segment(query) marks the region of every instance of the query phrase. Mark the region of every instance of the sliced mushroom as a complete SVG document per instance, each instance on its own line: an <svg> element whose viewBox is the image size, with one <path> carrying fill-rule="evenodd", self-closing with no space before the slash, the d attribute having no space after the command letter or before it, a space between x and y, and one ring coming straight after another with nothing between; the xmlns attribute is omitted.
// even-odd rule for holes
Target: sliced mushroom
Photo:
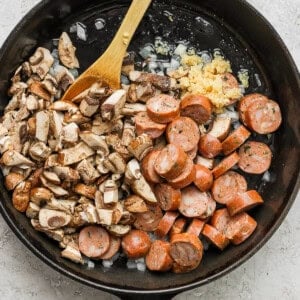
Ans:
<svg viewBox="0 0 300 300"><path fill-rule="evenodd" d="M135 222L135 218L133 214L128 211L124 210L126 211L123 211L122 216L119 222L120 225L130 225L134 223Z"/></svg>
<svg viewBox="0 0 300 300"><path fill-rule="evenodd" d="M86 96L81 102L79 107L81 114L87 117L92 117L98 110L100 106L100 103L98 99L94 99L88 96Z"/></svg>
<svg viewBox="0 0 300 300"><path fill-rule="evenodd" d="M8 190L14 190L16 186L24 180L24 175L19 173L11 172L5 178L5 185Z"/></svg>
<svg viewBox="0 0 300 300"><path fill-rule="evenodd" d="M134 116L139 113L142 112L146 112L146 105L139 103L126 103L123 108L121 114L125 116Z"/></svg>
<svg viewBox="0 0 300 300"><path fill-rule="evenodd" d="M124 174L126 169L126 163L122 156L119 153L115 152L113 153L112 153L108 156L107 160L104 160L103 165L104 163L104 167L108 169L110 171L115 174Z"/></svg>
<svg viewBox="0 0 300 300"><path fill-rule="evenodd" d="M216 117L216 118L213 123L212 129L209 132L209 134L217 138L222 141L223 140L226 138L229 133L231 124L231 118L229 117Z"/></svg>
<svg viewBox="0 0 300 300"><path fill-rule="evenodd" d="M63 127L64 115L63 113L55 111L51 111L50 114L50 128L51 132L56 139L58 139L60 138Z"/></svg>
<svg viewBox="0 0 300 300"><path fill-rule="evenodd" d="M74 114L66 113L65 112L64 118L64 122L67 123L76 123L77 125L81 125L86 123L90 121L90 118L83 116L79 111Z"/></svg>
<svg viewBox="0 0 300 300"><path fill-rule="evenodd" d="M123 124L122 120L118 119L119 120L114 120L110 122L104 122L102 119L98 118L93 121L92 130L93 133L98 135L102 135L114 132L122 132L123 128Z"/></svg>
<svg viewBox="0 0 300 300"><path fill-rule="evenodd" d="M29 150L29 154L31 158L37 161L43 161L47 159L51 153L51 149L45 145L46 144L42 142L38 142L33 144L32 144Z"/></svg>
<svg viewBox="0 0 300 300"><path fill-rule="evenodd" d="M143 213L148 211L148 208L146 204L142 198L136 195L131 195L124 201L124 205L127 210L132 213Z"/></svg>
<svg viewBox="0 0 300 300"><path fill-rule="evenodd" d="M45 48L39 47L34 54L34 55L29 58L29 62L31 67L32 72L38 74L41 79L44 79L46 75L49 71L54 62L54 59L51 54L49 50Z"/></svg>
<svg viewBox="0 0 300 300"><path fill-rule="evenodd" d="M55 101L50 107L50 109L57 111L66 111L70 113L70 114L74 114L78 112L79 108L74 104L72 102L66 101Z"/></svg>
<svg viewBox="0 0 300 300"><path fill-rule="evenodd" d="M141 178L132 182L131 187L132 191L144 199L151 204L153 204L157 203L157 201L156 197L153 192L150 186L147 182L143 176L141 176Z"/></svg>
<svg viewBox="0 0 300 300"><path fill-rule="evenodd" d="M201 156L197 156L196 160L196 164L198 164L204 166L209 169L213 169L214 165L214 159L209 159Z"/></svg>
<svg viewBox="0 0 300 300"><path fill-rule="evenodd" d="M47 101L51 101L51 94L46 90L41 82L37 81L33 81L30 85L29 88L29 92L38 97L39 98L43 99Z"/></svg>
<svg viewBox="0 0 300 300"><path fill-rule="evenodd" d="M53 195L53 194L49 189L42 187L37 187L30 190L30 201L34 203L40 207L47 203L52 199Z"/></svg>
<svg viewBox="0 0 300 300"><path fill-rule="evenodd" d="M131 84L128 91L128 102L134 103L139 101L143 102L147 102L150 98L159 93L157 91L150 82L144 82L140 84Z"/></svg>
<svg viewBox="0 0 300 300"><path fill-rule="evenodd" d="M77 124L75 123L71 123L63 127L61 134L61 137L62 141L69 143L75 143L78 141L79 135L79 128Z"/></svg>
<svg viewBox="0 0 300 300"><path fill-rule="evenodd" d="M30 167L34 167L35 165L34 163L16 151L12 150L7 150L3 155L1 159L1 164L11 167L16 166L21 166L19 165Z"/></svg>
<svg viewBox="0 0 300 300"><path fill-rule="evenodd" d="M79 62L75 54L76 49L73 45L71 40L69 36L66 32L63 32L60 37L58 45L59 56L60 60L63 64L65 66L70 69L77 68L79 68Z"/></svg>
<svg viewBox="0 0 300 300"><path fill-rule="evenodd" d="M40 185L41 181L40 183L40 176L42 175L43 169L44 168L39 168L37 169L33 172L32 173L28 179L31 183L32 188L34 188Z"/></svg>
<svg viewBox="0 0 300 300"><path fill-rule="evenodd" d="M95 154L95 151L82 141L75 146L71 148L65 149L59 152L58 158L58 162L62 165L65 166L71 165L79 162Z"/></svg>
<svg viewBox="0 0 300 300"><path fill-rule="evenodd" d="M151 138L147 134L143 134L139 136L132 141L127 148L132 155L140 161L153 149L153 143Z"/></svg>
<svg viewBox="0 0 300 300"><path fill-rule="evenodd" d="M79 172L78 171L73 169L69 167L59 166L54 166L53 169L54 172L59 176L61 180L64 180L70 182L75 182L79 180L80 178Z"/></svg>
<svg viewBox="0 0 300 300"><path fill-rule="evenodd" d="M125 56L123 61L122 68L122 74L128 76L131 71L134 71L135 68L134 63L135 57L135 53L133 52L127 52Z"/></svg>
<svg viewBox="0 0 300 300"><path fill-rule="evenodd" d="M113 214L114 214L113 210L107 209L97 209L97 212L99 220L99 224L106 225L112 225L113 223Z"/></svg>
<svg viewBox="0 0 300 300"><path fill-rule="evenodd" d="M106 226L107 230L113 235L119 237L121 237L125 235L131 230L131 226L129 225L109 225L111 226Z"/></svg>
<svg viewBox="0 0 300 300"><path fill-rule="evenodd" d="M15 94L8 103L4 110L4 114L9 113L7 112L13 111L19 109L21 102L20 104L21 100L20 102L21 98L21 95L25 93L20 92L20 93Z"/></svg>
<svg viewBox="0 0 300 300"><path fill-rule="evenodd" d="M44 208L55 210L64 211L68 213L73 214L75 210L75 207L77 203L77 201L71 200L58 200L54 198L51 198L51 199L46 205Z"/></svg>
<svg viewBox="0 0 300 300"><path fill-rule="evenodd" d="M64 237L64 233L63 229L51 229L43 227L41 225L39 221L40 220L32 219L31 218L31 223L34 229L40 232L42 232L46 234L49 237L56 241L61 242L62 242Z"/></svg>
<svg viewBox="0 0 300 300"><path fill-rule="evenodd" d="M47 74L45 78L41 83L44 90L46 90L49 94L53 96L57 94L57 92L58 84L56 80L52 75L48 74Z"/></svg>
<svg viewBox="0 0 300 300"><path fill-rule="evenodd" d="M26 181L19 184L18 184L13 193L12 197L12 201L14 208L20 212L24 212L26 211L30 201L30 197L31 183L28 181Z"/></svg>
<svg viewBox="0 0 300 300"><path fill-rule="evenodd" d="M74 191L78 194L86 197L90 199L94 199L95 198L95 194L97 190L95 186L91 186L80 183L74 187Z"/></svg>
<svg viewBox="0 0 300 300"><path fill-rule="evenodd" d="M24 93L28 87L28 85L26 83L22 82L16 82L18 83L13 83L8 92L9 97L10 96L13 96L20 93Z"/></svg>
<svg viewBox="0 0 300 300"><path fill-rule="evenodd" d="M112 180L107 180L104 185L104 191L103 200L105 205L109 205L116 204L118 201L118 187L114 181Z"/></svg>
<svg viewBox="0 0 300 300"><path fill-rule="evenodd" d="M36 117L32 117L28 119L27 124L27 134L32 137L35 137L36 133Z"/></svg>
<svg viewBox="0 0 300 300"><path fill-rule="evenodd" d="M74 242L76 244L78 244L79 239L79 235L80 234L76 233L76 228L69 227L65 227L64 229L63 227L64 234L65 234L62 240L59 244L60 247L62 248L66 248L69 243ZM66 233L70 230L72 231L70 233Z"/></svg>
<svg viewBox="0 0 300 300"><path fill-rule="evenodd" d="M49 181L54 184L59 185L61 182L60 178L58 176L55 172L45 171L43 171L43 176Z"/></svg>
<svg viewBox="0 0 300 300"><path fill-rule="evenodd" d="M38 102L37 97L33 95L29 95L26 99L26 108L30 111L34 111L38 109Z"/></svg>
<svg viewBox="0 0 300 300"><path fill-rule="evenodd" d="M51 154L46 160L44 166L45 169L48 169L52 167L59 166L58 159L58 154Z"/></svg>
<svg viewBox="0 0 300 300"><path fill-rule="evenodd" d="M84 212L86 217L86 221L91 224L94 224L99 222L99 220L97 212L96 207L90 203L86 204L84 204L82 205L83 209L83 213Z"/></svg>
<svg viewBox="0 0 300 300"><path fill-rule="evenodd" d="M39 213L40 209L40 207L36 204L32 202L30 202L27 208L26 212L26 216L31 219L35 219L38 218Z"/></svg>
<svg viewBox="0 0 300 300"><path fill-rule="evenodd" d="M106 140L107 144L113 148L113 150L121 155L125 161L128 161L132 156L125 146L123 145L121 140L117 134L110 134L106 136Z"/></svg>
<svg viewBox="0 0 300 300"><path fill-rule="evenodd" d="M142 176L139 162L135 159L131 159L133 160L129 161L126 167L125 175L125 179L126 183L130 184L136 180L139 180Z"/></svg>
<svg viewBox="0 0 300 300"><path fill-rule="evenodd" d="M83 160L77 165L76 169L80 175L80 176L85 183L88 184L94 183L101 175L88 160Z"/></svg>
<svg viewBox="0 0 300 300"><path fill-rule="evenodd" d="M40 178L43 185L47 188L54 193L54 195L61 197L68 196L69 194L69 192L61 187L50 182L43 176L40 177Z"/></svg>
<svg viewBox="0 0 300 300"><path fill-rule="evenodd" d="M117 90L107 99L104 102L101 106L101 113L103 120L112 120L112 119L117 117L121 114L121 110L122 110L125 104L126 100L126 91L124 90Z"/></svg>
<svg viewBox="0 0 300 300"><path fill-rule="evenodd" d="M75 79L71 72L66 68L60 65L56 65L54 68L55 78L59 86L59 89L62 89L64 93L70 85L75 81ZM58 98L60 98L59 96Z"/></svg>
<svg viewBox="0 0 300 300"><path fill-rule="evenodd" d="M37 113L35 117L36 117L36 132L35 136L38 140L42 142L47 143L48 136L50 123L49 113L46 111L41 111Z"/></svg>
<svg viewBox="0 0 300 300"><path fill-rule="evenodd" d="M66 226L70 223L71 219L71 216L65 212L54 210L53 210L42 208L39 213L39 222L42 227L52 229L58 229Z"/></svg>
<svg viewBox="0 0 300 300"><path fill-rule="evenodd" d="M87 132L87 131L85 132L81 132L80 134L80 138L90 147L95 150L101 150L101 151L105 157L106 156L109 154L109 149L104 137L98 135L91 132Z"/></svg>
<svg viewBox="0 0 300 300"><path fill-rule="evenodd" d="M65 249L61 252L61 256L64 258L66 258L76 263L83 264L84 264L84 261L79 250L79 249L78 245L73 242L69 243L68 243Z"/></svg>
<svg viewBox="0 0 300 300"><path fill-rule="evenodd" d="M127 120L124 123L124 125L121 142L122 145L127 147L136 137L135 132L135 127L132 123L131 121Z"/></svg>

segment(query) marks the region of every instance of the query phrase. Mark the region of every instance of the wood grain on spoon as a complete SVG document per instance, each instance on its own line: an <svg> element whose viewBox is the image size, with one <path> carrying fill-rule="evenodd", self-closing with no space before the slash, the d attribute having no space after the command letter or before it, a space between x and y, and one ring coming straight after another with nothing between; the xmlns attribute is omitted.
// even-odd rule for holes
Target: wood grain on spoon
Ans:
<svg viewBox="0 0 300 300"><path fill-rule="evenodd" d="M129 9L118 31L110 45L103 55L86 70L71 86L63 96L62 100L71 100L94 83L98 81L103 81L113 89L120 89L120 79L123 60L130 42L137 28L152 0L133 0Z"/></svg>

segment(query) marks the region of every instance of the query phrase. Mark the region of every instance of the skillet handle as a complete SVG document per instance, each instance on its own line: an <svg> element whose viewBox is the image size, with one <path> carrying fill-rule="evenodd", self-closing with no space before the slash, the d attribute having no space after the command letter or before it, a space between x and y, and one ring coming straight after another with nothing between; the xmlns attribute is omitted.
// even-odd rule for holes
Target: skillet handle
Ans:
<svg viewBox="0 0 300 300"><path fill-rule="evenodd" d="M174 298L177 294L171 294L153 295L131 295L127 294L129 295L115 295L117 296L122 300L170 300Z"/></svg>

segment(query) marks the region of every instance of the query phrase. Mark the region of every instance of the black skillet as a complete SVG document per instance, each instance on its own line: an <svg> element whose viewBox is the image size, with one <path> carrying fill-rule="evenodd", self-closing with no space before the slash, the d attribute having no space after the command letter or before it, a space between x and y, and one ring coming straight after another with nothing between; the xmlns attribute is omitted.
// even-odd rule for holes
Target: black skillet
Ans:
<svg viewBox="0 0 300 300"><path fill-rule="evenodd" d="M145 42L152 42L155 36L164 36L171 41L187 40L199 50L211 50L215 48L221 48L227 58L231 60L234 73L242 67L250 70L250 87L246 92L262 92L279 101L283 116L283 123L280 129L271 140L266 140L274 149L274 157L271 171L272 183L263 183L260 176L252 176L248 186L258 188L265 200L264 206L254 210L252 214L258 222L258 228L250 239L238 247L231 246L222 253L212 249L207 252L201 265L197 270L187 274L177 275L171 273L159 274L126 269L125 261L120 260L110 269L104 269L99 263L94 270L88 270L86 266L80 266L61 258L58 245L33 229L25 216L15 211L11 204L11 196L4 188L2 174L0 183L1 197L0 208L5 220L23 243L47 264L63 274L90 286L132 299L149 297L166 299L182 291L205 284L227 273L243 263L262 247L283 221L295 198L300 184L300 116L300 83L297 69L287 49L278 35L267 21L252 7L244 0L185 0L158 0L153 3L138 30L130 48L137 51ZM89 66L105 49L114 35L129 5L129 1L79 0L62 0L58 1L44 0L28 13L10 35L0 51L0 101L2 110L9 100L6 94L10 77L18 65L29 57L37 46L45 46L51 48L51 39L58 37L63 30L68 30L72 23L79 21L88 26L88 42L80 41L73 35L82 70ZM97 31L94 27L94 20L101 17L106 20L105 30ZM169 19L164 11L172 12L173 18ZM257 73L261 81L261 86L254 78Z"/></svg>

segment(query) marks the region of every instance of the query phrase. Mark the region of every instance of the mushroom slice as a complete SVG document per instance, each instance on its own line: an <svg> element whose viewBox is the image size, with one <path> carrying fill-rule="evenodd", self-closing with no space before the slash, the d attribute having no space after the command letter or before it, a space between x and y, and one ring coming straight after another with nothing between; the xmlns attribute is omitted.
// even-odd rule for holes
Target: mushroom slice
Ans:
<svg viewBox="0 0 300 300"><path fill-rule="evenodd" d="M32 137L35 137L36 133L36 117L32 117L28 119L27 124L27 134Z"/></svg>
<svg viewBox="0 0 300 300"><path fill-rule="evenodd" d="M99 220L97 212L96 207L90 203L86 204L84 204L82 205L83 209L83 213L84 212L86 217L86 221L89 223L94 224L99 222Z"/></svg>
<svg viewBox="0 0 300 300"><path fill-rule="evenodd" d="M65 234L62 240L59 244L60 247L62 248L66 248L69 243L74 242L76 244L78 244L79 239L79 235L80 234L76 233L76 228L66 227L62 229L63 230ZM71 229L71 232L69 233L66 232L70 231Z"/></svg>
<svg viewBox="0 0 300 300"><path fill-rule="evenodd" d="M44 79L46 75L49 71L54 62L54 59L49 50L45 48L39 47L34 54L34 55L29 58L29 62L31 67L32 72L38 74L41 79Z"/></svg>
<svg viewBox="0 0 300 300"><path fill-rule="evenodd" d="M119 237L121 237L125 235L131 230L131 226L129 225L109 225L111 226L106 226L107 230L113 235Z"/></svg>
<svg viewBox="0 0 300 300"><path fill-rule="evenodd" d="M73 242L72 242L68 244L65 249L61 252L61 256L64 258L66 258L76 263L83 264L84 264L84 261L80 252L79 249L78 245Z"/></svg>
<svg viewBox="0 0 300 300"><path fill-rule="evenodd" d="M64 230L62 229L51 229L43 227L41 225L39 221L40 220L32 219L31 220L31 224L35 230L45 233L46 235L56 241L61 242L63 241L64 235Z"/></svg>
<svg viewBox="0 0 300 300"><path fill-rule="evenodd" d="M67 123L76 123L77 125L81 125L86 123L90 121L90 118L83 116L79 111L74 114L66 113L65 112L64 118L64 122Z"/></svg>
<svg viewBox="0 0 300 300"><path fill-rule="evenodd" d="M213 136L217 138L222 141L223 140L226 138L229 133L231 124L231 118L229 117L223 117L219 116L214 120L212 128L208 133Z"/></svg>
<svg viewBox="0 0 300 300"><path fill-rule="evenodd" d="M95 119L92 126L92 132L97 135L102 135L114 132L118 132L123 130L123 124L122 120L118 119L119 120L114 120L110 122L104 122L102 119L98 118L99 119Z"/></svg>
<svg viewBox="0 0 300 300"><path fill-rule="evenodd" d="M107 180L104 184L104 191L103 200L105 205L109 205L116 204L118 201L118 187L114 181L112 180Z"/></svg>
<svg viewBox="0 0 300 300"><path fill-rule="evenodd" d="M101 150L101 151L105 157L106 156L109 154L109 149L104 137L98 135L91 132L86 131L80 133L80 138L90 147L95 150Z"/></svg>
<svg viewBox="0 0 300 300"><path fill-rule="evenodd" d="M58 165L53 167L53 171L63 180L70 182L75 182L79 180L80 178L79 172L78 171L73 169L69 167L59 166Z"/></svg>
<svg viewBox="0 0 300 300"><path fill-rule="evenodd" d="M112 173L117 174L124 174L126 169L126 163L122 156L119 153L115 152L109 155L107 160L104 160L103 165L104 163L104 167L111 171Z"/></svg>
<svg viewBox="0 0 300 300"><path fill-rule="evenodd" d="M39 222L42 227L52 229L58 229L66 226L70 223L71 219L71 216L65 212L59 211L57 210L53 210L42 208L39 213Z"/></svg>
<svg viewBox="0 0 300 300"><path fill-rule="evenodd" d="M10 96L13 96L20 93L24 93L28 87L28 85L26 83L22 82L16 82L18 83L13 83L13 84L10 88L8 92L9 97Z"/></svg>
<svg viewBox="0 0 300 300"><path fill-rule="evenodd" d="M94 199L97 190L95 186L90 186L80 183L74 187L74 191L78 194L86 197L90 199Z"/></svg>
<svg viewBox="0 0 300 300"><path fill-rule="evenodd" d="M59 166L59 164L57 160L58 160L58 154L52 154L46 159L45 163L44 168L47 169L52 167Z"/></svg>
<svg viewBox="0 0 300 300"><path fill-rule="evenodd" d="M120 225L130 225L134 223L135 219L134 215L128 211L123 211L121 218L119 222Z"/></svg>
<svg viewBox="0 0 300 300"><path fill-rule="evenodd" d="M53 195L53 194L49 189L42 187L37 187L30 190L30 201L34 203L40 207L47 203L52 199Z"/></svg>
<svg viewBox="0 0 300 300"><path fill-rule="evenodd" d="M143 176L141 176L141 178L132 182L131 187L132 191L138 195L151 204L156 204L157 202L157 200L150 186L147 182Z"/></svg>
<svg viewBox="0 0 300 300"><path fill-rule="evenodd" d="M36 204L32 202L30 202L27 208L26 212L26 216L31 219L35 219L38 218L39 213L40 209L40 207Z"/></svg>
<svg viewBox="0 0 300 300"><path fill-rule="evenodd" d="M30 84L29 88L29 92L38 97L39 98L43 99L47 101L51 101L51 95L48 91L44 89L44 87L42 83L38 81L34 81Z"/></svg>
<svg viewBox="0 0 300 300"><path fill-rule="evenodd" d="M45 90L53 96L57 94L58 83L57 82L55 78L49 74L47 74L45 78L42 82L42 86L44 89Z"/></svg>
<svg viewBox="0 0 300 300"><path fill-rule="evenodd" d="M121 114L121 110L122 110L125 104L126 100L126 91L122 89L116 91L108 98L107 98L101 106L101 113L103 120L112 120L112 119L117 117Z"/></svg>
<svg viewBox="0 0 300 300"><path fill-rule="evenodd" d="M29 150L29 154L31 158L37 161L43 161L47 159L51 153L51 149L44 144L46 143L40 142L39 142L32 144Z"/></svg>
<svg viewBox="0 0 300 300"><path fill-rule="evenodd" d="M79 128L77 124L75 123L71 123L63 127L61 134L62 135L61 137L64 142L71 143L75 143L78 141L79 135Z"/></svg>
<svg viewBox="0 0 300 300"><path fill-rule="evenodd" d="M7 105L4 110L4 114L9 113L7 112L13 111L19 109L21 103L19 102L21 102L21 98L24 93L20 92L16 94L12 96L12 98Z"/></svg>
<svg viewBox="0 0 300 300"><path fill-rule="evenodd" d="M104 164L105 160L106 160L103 156L97 155L96 158L96 164L97 170L101 173L99 174L105 175L111 172L110 171L110 170L105 167Z"/></svg>
<svg viewBox="0 0 300 300"><path fill-rule="evenodd" d="M12 150L7 150L3 155L1 159L1 164L2 164L9 167L18 166L23 165L21 166L34 167L35 165L35 163L34 163L25 157L21 154L16 151Z"/></svg>
<svg viewBox="0 0 300 300"><path fill-rule="evenodd" d="M14 190L16 186L24 180L24 175L19 173L11 172L5 178L5 185L8 190Z"/></svg>
<svg viewBox="0 0 300 300"><path fill-rule="evenodd" d="M59 185L61 183L60 179L56 173L48 171L43 171L43 176L49 181L54 184Z"/></svg>
<svg viewBox="0 0 300 300"><path fill-rule="evenodd" d="M60 65L56 65L54 68L55 78L59 86L59 89L63 91L66 91L69 86L75 81L75 79L71 72L66 68Z"/></svg>
<svg viewBox="0 0 300 300"><path fill-rule="evenodd" d="M43 185L47 188L54 193L54 195L61 197L70 195L69 194L69 192L61 187L52 183L48 181L47 180L44 176L41 176L40 178Z"/></svg>
<svg viewBox="0 0 300 300"><path fill-rule="evenodd" d="M139 113L142 112L146 112L146 105L139 103L126 103L123 108L121 114L125 116L134 116Z"/></svg>
<svg viewBox="0 0 300 300"><path fill-rule="evenodd" d="M98 99L94 99L88 96L86 96L81 102L79 107L80 111L84 116L88 117L92 117L98 110L100 105L100 101Z"/></svg>
<svg viewBox="0 0 300 300"><path fill-rule="evenodd" d="M61 135L62 129L63 128L64 114L60 112L58 112L54 110L55 111L50 111L50 128L51 132L56 139L59 139Z"/></svg>
<svg viewBox="0 0 300 300"><path fill-rule="evenodd" d="M124 126L122 135L121 144L127 147L136 137L135 132L135 127L132 123L131 121L127 120L124 122Z"/></svg>
<svg viewBox="0 0 300 300"><path fill-rule="evenodd" d="M75 210L75 207L77 203L77 201L71 200L58 200L54 198L51 198L51 201L47 202L47 204L44 208L50 209L53 210L65 211L65 212L73 214Z"/></svg>
<svg viewBox="0 0 300 300"><path fill-rule="evenodd" d="M95 154L95 151L82 141L75 146L71 148L65 149L59 152L58 157L58 161L61 165L66 166L74 164L79 162Z"/></svg>
<svg viewBox="0 0 300 300"><path fill-rule="evenodd" d="M15 189L12 196L12 201L14 208L20 212L24 212L26 211L30 201L30 197L31 183L28 181L24 181L26 182L21 182Z"/></svg>
<svg viewBox="0 0 300 300"><path fill-rule="evenodd" d="M35 137L40 141L46 143L47 141L49 130L50 122L49 113L46 111L41 111L37 113L35 117L36 117L36 130Z"/></svg>
<svg viewBox="0 0 300 300"><path fill-rule="evenodd" d="M97 212L99 220L99 224L106 225L112 225L113 223L113 214L114 214L113 210L107 209L97 209Z"/></svg>
<svg viewBox="0 0 300 300"><path fill-rule="evenodd" d="M125 146L123 145L121 140L117 134L110 134L106 136L106 140L107 144L113 148L113 150L121 155L125 161L128 161L132 156Z"/></svg>
<svg viewBox="0 0 300 300"><path fill-rule="evenodd" d="M95 182L97 178L99 178L101 175L94 167L90 162L86 160L82 160L77 166L76 169L80 175L80 176L82 179L86 184L90 184Z"/></svg>
<svg viewBox="0 0 300 300"><path fill-rule="evenodd" d="M133 160L129 161L126 167L125 175L125 179L126 183L130 184L136 180L139 180L142 176L139 162L135 159L131 159Z"/></svg>
<svg viewBox="0 0 300 300"><path fill-rule="evenodd" d="M148 211L148 208L146 204L142 198L136 195L131 195L124 201L124 205L127 210L132 213L143 213Z"/></svg>
<svg viewBox="0 0 300 300"><path fill-rule="evenodd" d="M209 159L201 156L197 156L196 160L196 164L198 164L203 166L209 169L213 169L214 165L214 159Z"/></svg>
<svg viewBox="0 0 300 300"><path fill-rule="evenodd" d="M73 45L71 40L69 36L66 32L63 32L60 37L58 45L59 56L60 60L63 64L65 66L70 69L77 68L79 68L79 62L75 54L76 49Z"/></svg>
<svg viewBox="0 0 300 300"><path fill-rule="evenodd" d="M79 108L74 104L72 102L66 101L56 101L50 106L49 110L50 109L57 111L66 111L70 113L70 114L74 114L78 112Z"/></svg>
<svg viewBox="0 0 300 300"><path fill-rule="evenodd" d="M127 52L123 60L122 69L122 74L128 76L131 71L134 71L135 68L134 63L135 57L135 53L133 52Z"/></svg>
<svg viewBox="0 0 300 300"><path fill-rule="evenodd" d="M151 138L147 134L143 134L139 136L132 141L127 148L131 154L140 161L153 149L153 142Z"/></svg>
<svg viewBox="0 0 300 300"><path fill-rule="evenodd" d="M29 111L33 111L38 109L38 101L36 96L32 95L28 95L28 97L26 99L26 107Z"/></svg>

